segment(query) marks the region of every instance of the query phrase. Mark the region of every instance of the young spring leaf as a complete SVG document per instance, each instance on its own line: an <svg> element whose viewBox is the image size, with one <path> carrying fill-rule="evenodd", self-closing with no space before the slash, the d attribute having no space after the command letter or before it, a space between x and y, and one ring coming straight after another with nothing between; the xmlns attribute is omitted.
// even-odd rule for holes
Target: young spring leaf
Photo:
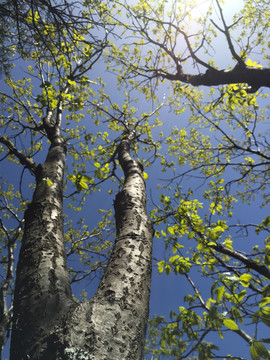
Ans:
<svg viewBox="0 0 270 360"><path fill-rule="evenodd" d="M239 329L238 325L233 321L234 320L228 319L227 318L223 320L223 322L224 326L228 328L229 329L234 331L239 330Z"/></svg>

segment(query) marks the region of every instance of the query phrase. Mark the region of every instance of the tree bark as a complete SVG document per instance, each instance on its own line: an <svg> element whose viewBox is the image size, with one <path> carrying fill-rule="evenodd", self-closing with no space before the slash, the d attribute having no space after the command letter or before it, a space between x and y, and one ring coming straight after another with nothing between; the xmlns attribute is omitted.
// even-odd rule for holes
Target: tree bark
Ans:
<svg viewBox="0 0 270 360"><path fill-rule="evenodd" d="M62 339L61 343L68 343L70 347L64 349L63 355L67 359L83 356L87 359L105 360L139 360L142 355L148 318L151 276L153 228L147 216L145 183L143 177L143 172L138 162L134 161L130 155L130 145L132 137L123 139L118 149L119 161L125 174L125 182L123 188L118 194L114 203L116 224L116 238L113 250L106 270L95 295L91 300L80 305L66 320L67 334Z"/></svg>
<svg viewBox="0 0 270 360"><path fill-rule="evenodd" d="M50 148L45 163L38 166L35 172L36 178L36 187L32 201L25 213L25 228L17 268L14 298L14 305L13 326L11 344L11 360L36 359L42 351L43 341L47 336L57 317L65 311L67 307L73 304L69 277L67 269L64 245L62 204L63 180L66 152L64 144L60 141L55 141ZM52 183L48 182L48 178Z"/></svg>
<svg viewBox="0 0 270 360"><path fill-rule="evenodd" d="M62 225L62 175L64 164L64 149L52 147L47 160L41 167L37 180L38 185L31 205L27 211L24 237L18 267L18 273L16 282L14 324L12 340L11 360L27 359L38 360L58 359L75 360L83 359L88 360L139 360L142 356L148 316L151 278L152 250L153 229L146 212L146 191L141 165L130 157L130 144L134 139L131 135L122 140L118 148L118 158L125 175L125 182L115 201L116 237L114 247L108 264L97 291L91 300L76 305L72 302L64 255ZM45 177L50 178L54 184L51 188L40 184Z"/></svg>
<svg viewBox="0 0 270 360"><path fill-rule="evenodd" d="M226 85L236 83L244 83L250 85L250 92L255 92L261 87L270 87L270 69L266 68L258 68L250 67L245 65L241 66L237 65L231 70L216 70L214 69L208 70L204 73L196 75L190 74L186 74L182 72L180 67L176 74L171 74L164 72L160 72L159 76L174 81L179 81L196 86L204 85L205 86L211 86Z"/></svg>

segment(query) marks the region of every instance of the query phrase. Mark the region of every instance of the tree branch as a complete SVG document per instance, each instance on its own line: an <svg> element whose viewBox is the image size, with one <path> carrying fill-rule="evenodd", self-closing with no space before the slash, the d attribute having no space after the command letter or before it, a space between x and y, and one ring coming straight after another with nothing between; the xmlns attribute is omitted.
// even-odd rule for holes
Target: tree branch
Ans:
<svg viewBox="0 0 270 360"><path fill-rule="evenodd" d="M247 257L242 254L238 252L224 247L220 244L215 244L217 245L209 245L209 247L214 249L218 252L223 254L228 255L240 261L244 264L250 269L254 270L258 273L270 279L270 272L268 268L267 267L247 258Z"/></svg>
<svg viewBox="0 0 270 360"><path fill-rule="evenodd" d="M34 161L17 149L7 137L0 137L0 143L4 144L8 149L10 153L17 157L21 164L28 168L30 172L34 175L37 167Z"/></svg>
<svg viewBox="0 0 270 360"><path fill-rule="evenodd" d="M250 67L245 65L244 67L237 64L232 70L208 70L204 73L195 75L193 74L186 74L179 72L175 74L171 74L163 70L159 70L157 73L157 76L170 80L175 81L179 81L196 86L204 85L205 86L214 86L231 84L236 83L242 83L250 85L249 93L255 92L262 86L270 88L270 68L258 68Z"/></svg>
<svg viewBox="0 0 270 360"><path fill-rule="evenodd" d="M213 20L211 18L211 21L218 30L222 32L225 36L231 53L234 58L238 63L241 66L245 66L244 60L237 54L234 48L229 31L229 30L231 26L227 26L225 19L223 15L223 11L218 0L216 0L216 1L220 14L224 28L224 30L217 26Z"/></svg>
<svg viewBox="0 0 270 360"><path fill-rule="evenodd" d="M267 267L247 258L246 256L242 254L237 251L228 249L220 244L210 245L207 244L208 240L204 234L200 232L195 229L190 218L190 216L186 215L186 218L189 224L193 231L197 233L201 239L205 242L205 246L206 245L220 253L231 256L233 258L240 261L241 262L246 265L247 268L255 270L258 273L270 279L270 271Z"/></svg>

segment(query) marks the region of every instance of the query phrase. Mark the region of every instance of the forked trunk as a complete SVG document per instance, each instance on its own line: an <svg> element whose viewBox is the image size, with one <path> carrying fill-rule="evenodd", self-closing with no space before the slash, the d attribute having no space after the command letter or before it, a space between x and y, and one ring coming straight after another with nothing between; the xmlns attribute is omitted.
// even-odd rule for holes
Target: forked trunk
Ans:
<svg viewBox="0 0 270 360"><path fill-rule="evenodd" d="M125 182L123 188L115 198L115 213L117 234L114 247L106 270L94 297L89 301L69 307L72 303L64 256L62 226L61 201L41 196L42 188L36 190L33 201L26 216L27 221L18 269L18 278L16 283L15 316L13 343L17 350L13 352L12 360L32 359L51 360L55 359L118 360L139 360L142 355L148 316L151 276L152 250L153 229L146 212L146 192L141 166L131 158L129 149L132 139L126 138L119 144L118 157L125 174ZM49 176L42 166L42 178ZM59 187L58 199L61 198L61 188ZM39 339L38 332L46 334ZM61 321L58 317L62 314Z"/></svg>

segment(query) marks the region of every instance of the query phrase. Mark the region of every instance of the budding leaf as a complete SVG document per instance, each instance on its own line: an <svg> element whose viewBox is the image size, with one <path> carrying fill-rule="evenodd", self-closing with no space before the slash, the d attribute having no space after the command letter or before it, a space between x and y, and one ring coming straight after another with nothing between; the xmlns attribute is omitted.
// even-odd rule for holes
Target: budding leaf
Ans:
<svg viewBox="0 0 270 360"><path fill-rule="evenodd" d="M53 184L53 182L47 177L48 178L43 178L43 182L48 186L52 186Z"/></svg>
<svg viewBox="0 0 270 360"><path fill-rule="evenodd" d="M143 172L143 177L146 181L148 178L148 174L145 172Z"/></svg>
<svg viewBox="0 0 270 360"><path fill-rule="evenodd" d="M239 329L238 325L232 320L230 319L224 319L223 322L224 326L231 330L234 330L235 331Z"/></svg>

